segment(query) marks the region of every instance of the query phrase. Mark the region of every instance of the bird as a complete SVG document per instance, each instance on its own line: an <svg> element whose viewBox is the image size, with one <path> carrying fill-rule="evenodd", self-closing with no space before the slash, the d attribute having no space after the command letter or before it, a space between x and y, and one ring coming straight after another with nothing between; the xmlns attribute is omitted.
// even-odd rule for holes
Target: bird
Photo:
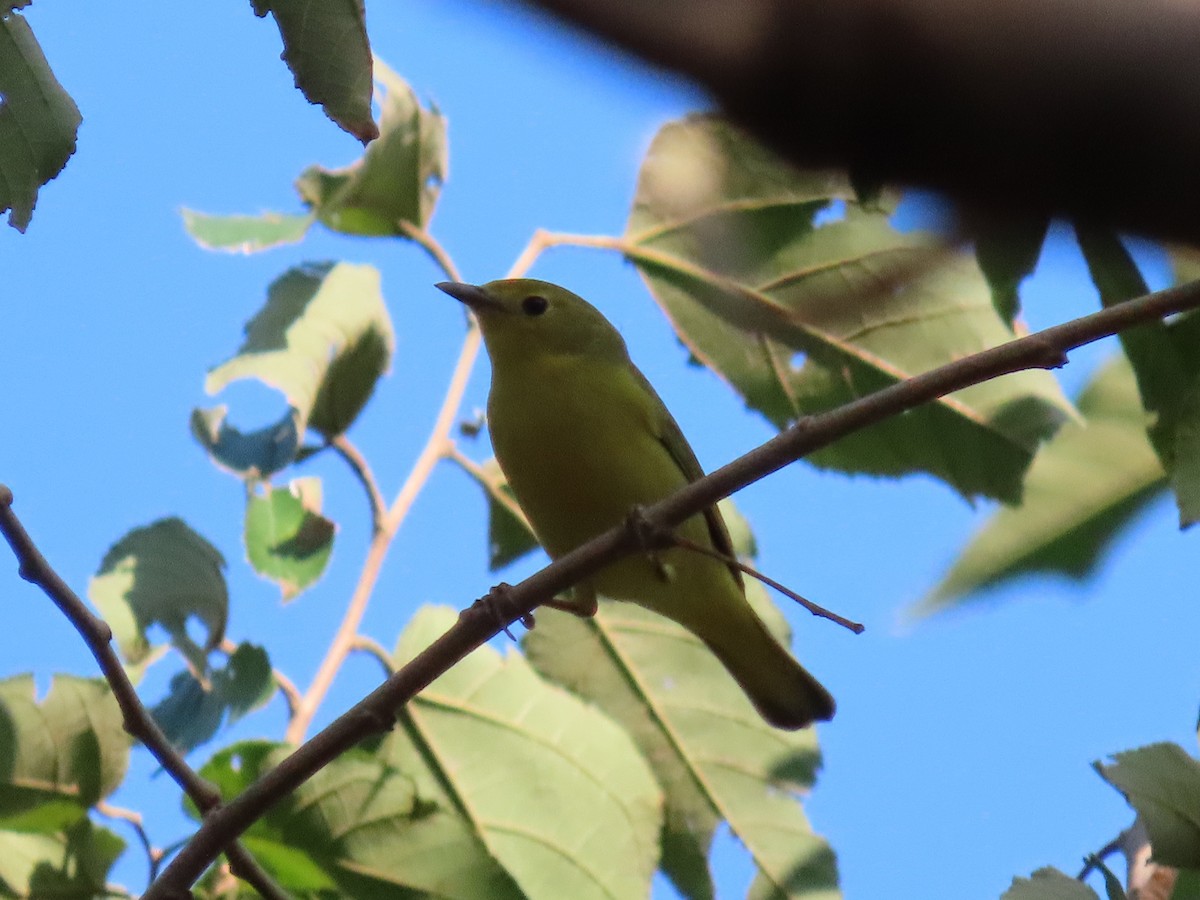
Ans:
<svg viewBox="0 0 1200 900"><path fill-rule="evenodd" d="M466 305L476 317L492 367L486 421L496 460L539 542L552 559L563 556L594 537L628 520L632 511L663 499L704 474L695 454L664 402L631 360L621 334L593 305L565 288L546 281L518 277L482 283L440 282L436 287ZM775 639L747 601L741 571L725 562L675 545L664 550L637 553L609 565L576 587L569 608L581 616L596 613L597 595L638 605L682 625L710 649L768 724L791 731L834 717L834 697ZM676 535L733 559L734 550L720 511L714 506L678 525Z"/></svg>

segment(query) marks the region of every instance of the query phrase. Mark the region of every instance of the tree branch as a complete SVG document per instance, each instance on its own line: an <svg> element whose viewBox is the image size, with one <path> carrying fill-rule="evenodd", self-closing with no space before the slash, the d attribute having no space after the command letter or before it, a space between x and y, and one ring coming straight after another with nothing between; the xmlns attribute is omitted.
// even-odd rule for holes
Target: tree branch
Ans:
<svg viewBox="0 0 1200 900"><path fill-rule="evenodd" d="M797 165L848 168L870 180L925 186L986 211L1040 215L1052 213L1121 229L1186 240L1200 238L1193 200L1200 191L1200 66L1200 4L1162 0L1135 4L1118 0L737 0L525 0L657 65L673 70L709 90L733 119Z"/></svg>
<svg viewBox="0 0 1200 900"><path fill-rule="evenodd" d="M108 683L121 710L126 731L145 746L173 779L195 803L203 815L220 806L221 797L215 788L196 773L176 751L140 700L111 644L112 632L106 622L92 613L78 596L55 571L39 550L12 508L14 497L8 486L0 484L0 530L18 561L20 577L41 589L55 604L84 640ZM227 842L228 846L223 848L235 873L270 900L287 900L287 896L239 843Z"/></svg>
<svg viewBox="0 0 1200 900"><path fill-rule="evenodd" d="M639 547L638 530L628 524L614 528L564 556L506 592L505 623L494 607L481 600L462 612L454 626L380 686L226 806L211 813L193 837L145 894L143 900L166 900L191 885L218 853L275 803L294 790L328 762L366 738L392 728L396 710L478 646L534 610L536 606ZM1200 306L1200 281L1141 297L956 361L891 386L832 411L802 419L766 443L643 511L650 528L669 530L723 498L798 459L849 434L944 395L999 376L1031 368L1054 368L1065 364L1067 351L1142 323Z"/></svg>

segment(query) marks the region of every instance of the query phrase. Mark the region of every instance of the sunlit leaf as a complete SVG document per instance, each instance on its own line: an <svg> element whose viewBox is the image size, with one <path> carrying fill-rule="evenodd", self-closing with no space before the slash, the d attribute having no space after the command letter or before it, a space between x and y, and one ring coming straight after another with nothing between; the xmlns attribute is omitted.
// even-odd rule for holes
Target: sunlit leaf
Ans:
<svg viewBox="0 0 1200 900"><path fill-rule="evenodd" d="M644 162L623 246L694 356L730 382L752 407L781 427L806 414L828 410L924 371L1012 339L1014 333L996 312L988 285L972 258L943 246L929 235L900 233L890 225L888 206L861 207L845 177L792 169L728 125L713 117L692 117L663 127ZM933 473L967 497L983 494L1012 502L1019 498L1022 477L1038 445L1070 415L1070 407L1050 374L1041 371L1017 373L969 388L848 437L808 457L809 462L846 471L896 476L917 471Z"/></svg>
<svg viewBox="0 0 1200 900"><path fill-rule="evenodd" d="M8 223L22 233L30 223L40 187L57 176L75 150L77 131L82 119L74 102L57 81L25 19L13 10L11 2L0 17L0 213L10 211Z"/></svg>
<svg viewBox="0 0 1200 900"><path fill-rule="evenodd" d="M106 682L58 674L42 703L36 702L33 676L21 675L0 681L0 828L44 832L58 831L83 817L87 809L116 790L124 778L128 764L130 740L123 726L122 714Z"/></svg>
<svg viewBox="0 0 1200 900"><path fill-rule="evenodd" d="M315 219L313 215L290 215L278 213L266 213L258 216L236 215L223 216L205 214L184 208L182 214L185 228L197 243L208 249L249 254L288 243L295 243L302 239Z"/></svg>
<svg viewBox="0 0 1200 900"><path fill-rule="evenodd" d="M323 223L335 231L364 236L403 236L402 222L422 230L428 224L447 173L448 163L445 119L435 108L423 109L408 83L376 59L376 79L385 89L379 126L381 135L369 145L363 157L349 167L333 170L314 165L301 174L296 186L303 200Z"/></svg>
<svg viewBox="0 0 1200 900"><path fill-rule="evenodd" d="M970 600L980 591L1025 574L1046 571L1079 580L1093 572L1109 545L1145 506L1166 488L1166 478L1146 435L1144 414L1132 372L1124 357L1116 357L1099 371L1076 401L1084 421L1068 423L1038 454L1027 476L1023 504L998 510L962 551L948 573L915 610L922 615Z"/></svg>
<svg viewBox="0 0 1200 900"><path fill-rule="evenodd" d="M236 380L254 378L282 392L290 407L281 422L246 436L226 424L223 408L193 413L193 432L221 464L254 479L276 472L294 458L307 426L330 438L348 429L373 393L377 381L388 368L394 347L394 333L380 290L378 271L370 266L324 263L294 267L270 285L267 303L246 326L246 337L236 356L209 372L204 389L214 395Z"/></svg>
<svg viewBox="0 0 1200 900"><path fill-rule="evenodd" d="M197 671L206 671L206 654L222 641L228 613L228 594L223 572L226 563L217 549L178 518L166 518L128 532L105 555L96 576L89 581L89 596L113 631L124 658L134 666L144 661L151 649L147 630L156 623L167 631L173 644L186 656ZM198 646L186 632L187 619L194 616L202 622L208 632L203 646Z"/></svg>
<svg viewBox="0 0 1200 900"><path fill-rule="evenodd" d="M116 835L84 818L61 832L52 834L0 831L0 896L35 900L94 900L98 897L111 898L132 896L123 891L110 891L106 884L108 872L125 847L125 842Z"/></svg>
<svg viewBox="0 0 1200 900"><path fill-rule="evenodd" d="M425 689L401 714L399 728L385 739L379 753L398 769L414 775L419 794L443 805L457 804L482 842L529 898L601 898L647 896L658 856L661 796L650 772L628 735L597 710L540 678L519 654L504 656L486 647L476 650ZM452 625L457 614L447 608L425 608L410 622L397 649L397 664L404 663Z"/></svg>
<svg viewBox="0 0 1200 900"><path fill-rule="evenodd" d="M1095 768L1102 777L1123 793L1142 819L1149 834L1153 860L1157 863L1180 868L1200 869L1200 764L1176 744L1158 743L1114 755L1112 764L1095 763Z"/></svg>
<svg viewBox="0 0 1200 900"><path fill-rule="evenodd" d="M330 119L365 143L380 134L371 116L372 57L365 24L365 6L363 0L252 0L254 12L260 17L273 14L285 46L282 57L294 75L296 85L312 103L321 105Z"/></svg>
<svg viewBox="0 0 1200 900"><path fill-rule="evenodd" d="M523 640L531 663L547 677L601 707L627 730L649 761L666 796L662 867L687 898L712 896L706 861L715 826L724 819L751 854L767 885L784 897L839 898L835 862L829 846L813 833L796 794L810 788L821 760L813 729L784 733L765 724L715 657L698 639L676 624L632 604L604 601L596 617L587 621L548 609L537 611L537 625ZM755 582L746 587L758 613L786 643L786 623Z"/></svg>
<svg viewBox="0 0 1200 900"><path fill-rule="evenodd" d="M291 599L315 582L323 573L331 556L335 525L321 514L322 490L320 478L309 477L294 480L285 487L269 487L254 491L248 496L245 520L244 536L248 559L259 574L269 578L280 586L285 600Z"/></svg>

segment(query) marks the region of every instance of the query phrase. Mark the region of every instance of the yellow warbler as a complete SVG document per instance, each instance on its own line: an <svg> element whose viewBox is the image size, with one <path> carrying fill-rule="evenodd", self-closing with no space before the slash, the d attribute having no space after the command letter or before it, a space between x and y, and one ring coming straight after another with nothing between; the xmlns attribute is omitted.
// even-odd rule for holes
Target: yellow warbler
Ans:
<svg viewBox="0 0 1200 900"><path fill-rule="evenodd" d="M550 557L559 557L625 520L634 507L659 501L703 474L694 453L661 399L629 358L623 338L596 308L566 289L544 281L516 278L475 285L447 282L436 286L475 311L493 368L487 418L495 455L517 500ZM833 716L836 704L830 694L776 642L746 600L740 572L715 559L678 547L651 554L639 554L611 564L574 590L578 613L595 613L596 595L632 602L683 625L711 649L767 722L779 728L796 729ZM698 544L733 554L728 532L717 508L712 508L680 525L675 533Z"/></svg>

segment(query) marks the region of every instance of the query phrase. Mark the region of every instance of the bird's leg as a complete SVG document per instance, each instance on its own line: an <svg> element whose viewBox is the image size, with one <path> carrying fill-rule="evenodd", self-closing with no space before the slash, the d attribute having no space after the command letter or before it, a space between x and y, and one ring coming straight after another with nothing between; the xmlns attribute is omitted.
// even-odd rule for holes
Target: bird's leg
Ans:
<svg viewBox="0 0 1200 900"><path fill-rule="evenodd" d="M514 616L514 607L511 597L513 587L504 581L492 587L487 594L475 601L474 606L482 605L491 612L501 630L512 640L517 641L508 626L513 619L519 620L526 629L531 629L536 625L532 613L525 613L519 616Z"/></svg>
<svg viewBox="0 0 1200 900"><path fill-rule="evenodd" d="M576 585L572 590L571 598L557 597L544 601L542 605L583 618L594 617L598 609L598 602L593 588L582 585Z"/></svg>
<svg viewBox="0 0 1200 900"><path fill-rule="evenodd" d="M634 505L626 517L626 527L631 531L648 560L661 580L670 582L671 576L670 568L662 559L659 551L672 545L673 541L671 534L652 525L646 516L644 506Z"/></svg>

